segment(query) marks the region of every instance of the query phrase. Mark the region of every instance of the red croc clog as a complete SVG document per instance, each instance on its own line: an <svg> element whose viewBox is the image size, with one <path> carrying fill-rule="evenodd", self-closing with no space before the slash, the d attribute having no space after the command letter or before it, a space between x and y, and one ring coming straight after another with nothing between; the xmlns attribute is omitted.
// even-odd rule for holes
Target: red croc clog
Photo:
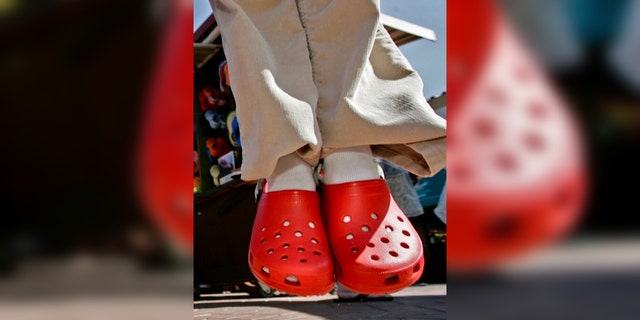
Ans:
<svg viewBox="0 0 640 320"><path fill-rule="evenodd" d="M289 294L303 296L322 295L327 293L334 288L333 264L332 256L320 214L319 197L315 191L293 190L284 190L264 193L260 199L252 230L249 252L249 262L250 268L255 277L270 287Z"/></svg>
<svg viewBox="0 0 640 320"><path fill-rule="evenodd" d="M407 217L393 200L385 180L378 179L323 186L322 197L325 222L334 256L336 279L349 290L364 294L381 294L395 292L413 284L420 278L424 267L423 247L418 234Z"/></svg>

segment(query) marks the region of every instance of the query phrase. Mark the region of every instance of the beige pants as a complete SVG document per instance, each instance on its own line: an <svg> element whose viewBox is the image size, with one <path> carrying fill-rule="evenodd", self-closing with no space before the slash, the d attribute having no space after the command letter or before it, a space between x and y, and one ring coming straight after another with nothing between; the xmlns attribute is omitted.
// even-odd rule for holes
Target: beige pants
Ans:
<svg viewBox="0 0 640 320"><path fill-rule="evenodd" d="M337 148L365 145L370 145L374 156L386 159L419 176L430 176L442 169L445 163L446 120L435 114L423 95L423 83L379 21L379 1L373 0L210 0L222 37L224 50L228 63L232 91L235 99L242 146L242 179L254 180L268 177L274 170L277 160L282 156L296 152L311 165L316 165L320 159Z"/></svg>

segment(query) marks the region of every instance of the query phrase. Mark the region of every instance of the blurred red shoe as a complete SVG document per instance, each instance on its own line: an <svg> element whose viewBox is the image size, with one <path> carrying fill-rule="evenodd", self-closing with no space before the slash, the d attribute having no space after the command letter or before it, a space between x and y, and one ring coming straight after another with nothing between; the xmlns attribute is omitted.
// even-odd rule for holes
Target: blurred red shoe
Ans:
<svg viewBox="0 0 640 320"><path fill-rule="evenodd" d="M323 295L331 291L334 287L333 264L331 251L326 237L326 233L321 220L318 194L314 191L296 190L283 190L263 193L260 198L258 208L252 229L248 259L251 271L257 279L270 287L289 294L304 296L317 295Z"/></svg>
<svg viewBox="0 0 640 320"><path fill-rule="evenodd" d="M508 22L492 0L477 1L453 1L448 3L448 82L447 213L447 265L450 272L475 271L502 263L554 242L571 232L580 218L586 191L586 175L580 131L567 105L559 96L544 72L516 36Z"/></svg>
<svg viewBox="0 0 640 320"><path fill-rule="evenodd" d="M136 162L136 190L146 214L164 233L167 239L191 255L193 248L193 192L194 183L191 176L187 173L191 170L193 153L193 108L184 104L193 101L194 86L193 81L193 39L184 35L193 33L193 2L185 0L170 1L169 15L162 31L162 37L150 79L150 85L147 94L140 137L137 145L138 151Z"/></svg>

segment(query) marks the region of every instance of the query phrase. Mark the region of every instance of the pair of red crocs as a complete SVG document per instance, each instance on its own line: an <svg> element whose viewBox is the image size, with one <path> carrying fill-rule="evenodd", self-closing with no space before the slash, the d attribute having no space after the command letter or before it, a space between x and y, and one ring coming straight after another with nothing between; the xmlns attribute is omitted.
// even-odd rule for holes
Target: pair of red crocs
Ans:
<svg viewBox="0 0 640 320"><path fill-rule="evenodd" d="M322 206L317 192L312 191L292 190L268 192L261 196L252 232L249 253L249 266L254 275L265 284L280 291L295 295L305 296L326 294L334 288L335 280L351 291L366 294L382 294L398 291L416 282L421 276L424 264L422 243L411 223L392 198L385 179L370 180L322 186Z"/></svg>

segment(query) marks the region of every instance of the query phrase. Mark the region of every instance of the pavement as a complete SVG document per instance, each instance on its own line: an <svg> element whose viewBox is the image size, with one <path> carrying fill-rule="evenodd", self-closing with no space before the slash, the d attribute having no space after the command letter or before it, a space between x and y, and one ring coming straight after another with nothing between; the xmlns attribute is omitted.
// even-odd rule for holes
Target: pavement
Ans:
<svg viewBox="0 0 640 320"><path fill-rule="evenodd" d="M606 319L637 320L640 313L640 237L619 235L594 237L580 237L505 265L494 273L481 278L457 278L450 273L445 284L418 284L393 294L393 301L336 303L336 295L309 297L295 297L280 295L270 298L254 298L243 292L202 295L197 302L193 301L193 274L190 267L168 271L143 271L128 257L102 256L72 256L65 259L37 259L23 264L9 277L0 278L0 319L40 320L45 319L90 320L189 319L199 320L228 319L434 319L509 320L514 319L579 320Z"/></svg>
<svg viewBox="0 0 640 320"><path fill-rule="evenodd" d="M303 297L280 295L268 298L252 298L248 294L238 293L226 293L202 295L201 300L194 302L194 320L231 319L315 319L347 319L351 320L364 319L447 319L446 302L447 284L431 284L419 283L392 294L393 300L387 301L342 302L335 301L338 297L334 294L319 296Z"/></svg>

